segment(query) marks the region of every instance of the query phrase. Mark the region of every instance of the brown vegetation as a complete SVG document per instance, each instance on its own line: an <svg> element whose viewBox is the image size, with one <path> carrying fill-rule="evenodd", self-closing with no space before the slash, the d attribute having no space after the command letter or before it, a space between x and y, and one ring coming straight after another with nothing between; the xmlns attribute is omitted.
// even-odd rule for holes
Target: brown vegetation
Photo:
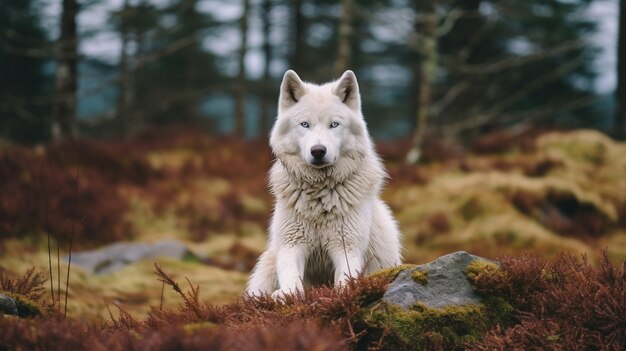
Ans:
<svg viewBox="0 0 626 351"><path fill-rule="evenodd" d="M505 298L517 309L517 323L509 328L498 328L492 331L481 341L471 345L470 349L477 350L544 349L579 350L622 350L626 344L626 272L624 266L618 267L611 264L604 252L600 267L594 268L587 263L585 259L581 260L569 255L561 255L557 260L547 261L536 256L526 256L517 258L507 257L501 260L503 274L480 275L474 281L479 292L488 296L499 296Z"/></svg>
<svg viewBox="0 0 626 351"><path fill-rule="evenodd" d="M199 287L188 280L189 289L185 290L157 265L157 278L177 292L182 302L178 309L170 310L153 307L146 319L136 319L120 306L116 317L111 312L109 321L93 324L62 318L53 311L34 318L19 319L0 316L0 349L59 350L159 350L173 349L186 350L312 350L389 349L394 347L394 330L384 330L369 324L370 308L382 295L391 278L385 275L354 278L341 288L321 287L279 299L263 296L244 296L240 302L220 306L201 300ZM501 259L499 268L479 270L468 274L479 293L488 301L504 301L514 308L513 317L496 326L482 339L466 343L463 348L471 350L551 349L584 350L594 349L621 350L626 343L626 273L624 268L612 265L604 253L602 263L597 269L571 255L561 255L558 259L547 261L536 256L508 257ZM25 277L9 282L3 275L0 289L38 299L45 283L41 275L29 271ZM449 344L450 340L439 340L425 349L439 350L438 346Z"/></svg>
<svg viewBox="0 0 626 351"><path fill-rule="evenodd" d="M39 233L46 231L58 239L68 239L74 223L76 236L83 245L121 240L129 235L128 224L124 219L124 215L128 208L127 203L105 177L106 173L91 169L83 170L79 180L78 192L74 191L76 184L76 168L47 160L45 155L20 148L0 150L0 176L3 180L0 184L0 230L3 235L17 237ZM68 150L57 148L58 153L64 153ZM82 157L89 158L91 154L86 154Z"/></svg>

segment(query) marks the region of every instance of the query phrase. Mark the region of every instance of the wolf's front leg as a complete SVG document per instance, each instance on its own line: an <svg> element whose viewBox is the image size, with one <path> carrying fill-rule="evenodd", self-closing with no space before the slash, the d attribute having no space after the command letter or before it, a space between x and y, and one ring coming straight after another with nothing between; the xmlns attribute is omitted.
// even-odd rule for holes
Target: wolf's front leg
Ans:
<svg viewBox="0 0 626 351"><path fill-rule="evenodd" d="M303 281L307 250L303 245L293 244L289 244L283 246L278 249L276 261L276 268L279 285L279 289L272 294L275 298L281 296L298 291L303 291Z"/></svg>
<svg viewBox="0 0 626 351"><path fill-rule="evenodd" d="M343 246L334 250L331 254L335 270L335 275L334 279L335 287L344 284L350 278L356 277L363 271L364 261L364 251L359 247L347 247Z"/></svg>

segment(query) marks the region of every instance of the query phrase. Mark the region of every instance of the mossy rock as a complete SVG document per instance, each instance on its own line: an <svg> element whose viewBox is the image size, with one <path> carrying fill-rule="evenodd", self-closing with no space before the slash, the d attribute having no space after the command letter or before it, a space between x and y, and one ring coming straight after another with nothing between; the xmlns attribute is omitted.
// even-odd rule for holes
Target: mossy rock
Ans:
<svg viewBox="0 0 626 351"><path fill-rule="evenodd" d="M13 293L5 292L1 292L2 294L8 297L13 300L17 309L17 315L21 318L34 317L42 315L42 307L38 303L33 301L22 295Z"/></svg>
<svg viewBox="0 0 626 351"><path fill-rule="evenodd" d="M384 339L385 350L450 350L461 348L464 344L482 339L486 333L498 324L505 324L509 321L513 308L502 299L495 299L486 304L473 304L462 306L450 306L440 309L427 307L421 304L414 305L409 310L382 302L370 308L362 313L363 322L367 327L371 340L375 340L385 334Z"/></svg>
<svg viewBox="0 0 626 351"><path fill-rule="evenodd" d="M385 276L395 276L383 298L371 306L362 310L360 320L368 331L368 342L375 342L382 338L385 350L444 350L461 348L467 343L482 339L486 332L498 325L507 325L511 323L514 309L504 298L493 296L481 296L474 290L474 281L487 275L502 274L498 263L462 251L443 256L432 262L422 265L407 265L376 273Z"/></svg>
<svg viewBox="0 0 626 351"><path fill-rule="evenodd" d="M429 308L441 308L451 305L464 305L480 303L481 299L475 291L466 274L467 267L474 261L493 262L463 251L459 251L441 257L429 263L417 266L408 266L399 272L394 271L396 277L389 286L383 298L384 301L390 304L401 306L406 309L420 302Z"/></svg>
<svg viewBox="0 0 626 351"><path fill-rule="evenodd" d="M17 307L14 299L4 294L0 294L0 314L7 315L17 315L18 313Z"/></svg>

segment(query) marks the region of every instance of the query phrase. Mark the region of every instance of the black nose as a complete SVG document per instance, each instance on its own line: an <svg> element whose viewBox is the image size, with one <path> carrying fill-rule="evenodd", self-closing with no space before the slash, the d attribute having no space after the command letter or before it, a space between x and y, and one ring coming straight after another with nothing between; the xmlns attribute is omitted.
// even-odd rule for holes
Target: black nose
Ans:
<svg viewBox="0 0 626 351"><path fill-rule="evenodd" d="M321 145L316 145L311 148L311 154L314 158L316 160L321 160L325 155L327 150L325 146Z"/></svg>

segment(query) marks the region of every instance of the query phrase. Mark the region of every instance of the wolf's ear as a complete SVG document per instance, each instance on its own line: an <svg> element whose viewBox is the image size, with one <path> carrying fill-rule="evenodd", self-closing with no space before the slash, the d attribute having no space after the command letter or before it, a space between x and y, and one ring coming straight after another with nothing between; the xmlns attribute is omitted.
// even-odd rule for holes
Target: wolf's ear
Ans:
<svg viewBox="0 0 626 351"><path fill-rule="evenodd" d="M284 74L280 90L279 104L279 108L282 109L288 108L298 102L303 95L307 93L304 84L294 70L289 70Z"/></svg>
<svg viewBox="0 0 626 351"><path fill-rule="evenodd" d="M350 107L355 110L360 110L360 99L359 88L357 80L355 74L350 70L346 70L343 74L339 80L335 89L334 92L341 100L344 103Z"/></svg>

